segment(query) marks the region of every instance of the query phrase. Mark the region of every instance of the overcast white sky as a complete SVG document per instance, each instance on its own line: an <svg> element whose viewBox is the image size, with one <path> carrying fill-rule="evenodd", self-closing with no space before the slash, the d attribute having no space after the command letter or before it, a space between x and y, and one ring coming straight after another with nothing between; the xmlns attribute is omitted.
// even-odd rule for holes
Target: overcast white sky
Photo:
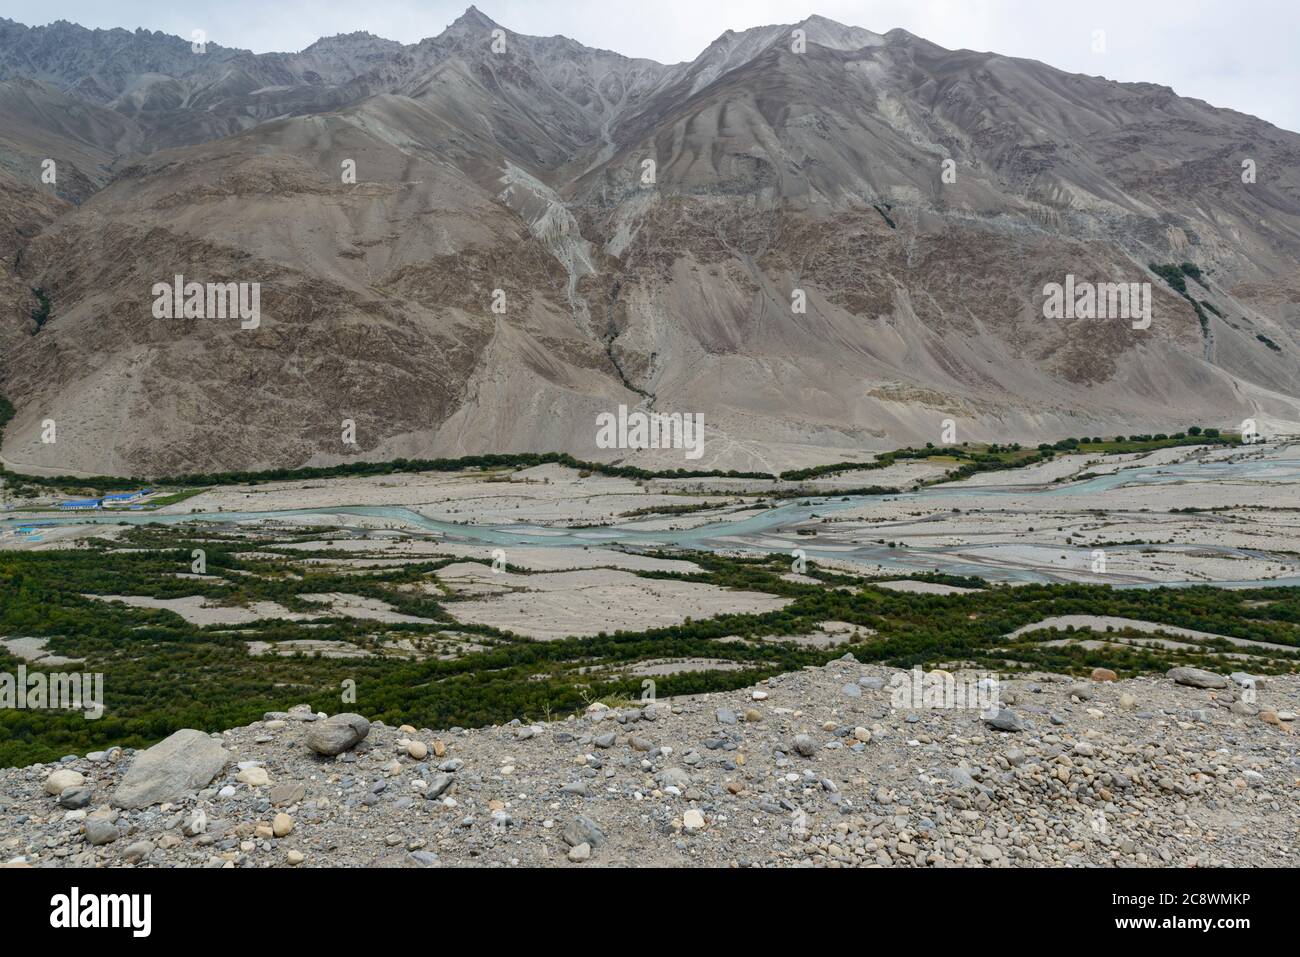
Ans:
<svg viewBox="0 0 1300 957"><path fill-rule="evenodd" d="M1300 132L1300 0L605 0L479 0L477 7L506 28L529 35L566 35L585 44L670 63L692 59L724 30L798 21L813 13L883 33L898 26L950 49L966 48L1037 59L1067 71L1169 85L1177 92L1258 116ZM0 0L0 14L31 26L63 18L91 27L143 27L188 37L195 28L203 28L212 42L262 52L300 50L321 36L362 30L407 43L438 34L469 5L468 0L171 0ZM1106 31L1106 53L1093 53L1094 30Z"/></svg>

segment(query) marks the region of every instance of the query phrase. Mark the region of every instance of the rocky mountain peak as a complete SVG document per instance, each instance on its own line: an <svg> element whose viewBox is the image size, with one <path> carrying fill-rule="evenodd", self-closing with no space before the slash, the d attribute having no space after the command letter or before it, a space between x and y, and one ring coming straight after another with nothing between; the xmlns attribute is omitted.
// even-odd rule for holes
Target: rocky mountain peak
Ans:
<svg viewBox="0 0 1300 957"><path fill-rule="evenodd" d="M877 46L885 42L885 36L862 28L850 26L819 15L812 15L794 27L806 31L809 42L841 50L854 50L869 46Z"/></svg>
<svg viewBox="0 0 1300 957"><path fill-rule="evenodd" d="M476 7L472 5L448 27L446 31L485 30L499 29L499 25L489 17L484 14Z"/></svg>

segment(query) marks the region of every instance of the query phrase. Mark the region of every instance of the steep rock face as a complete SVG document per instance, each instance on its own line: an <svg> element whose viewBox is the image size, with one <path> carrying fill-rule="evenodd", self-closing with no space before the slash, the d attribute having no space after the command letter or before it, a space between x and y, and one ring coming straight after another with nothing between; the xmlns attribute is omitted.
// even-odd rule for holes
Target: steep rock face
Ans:
<svg viewBox="0 0 1300 957"><path fill-rule="evenodd" d="M595 416L623 405L705 415L705 457L687 464L678 449L636 459L666 466L776 469L842 458L846 451L937 440L943 419L956 419L962 440L1021 440L1241 423L1295 431L1300 409L1300 136L1149 84L1118 84L995 55L945 50L898 30L882 35L820 19L723 35L692 63L668 66L504 30L472 8L441 35L406 47L361 33L322 40L301 53L256 55L139 32L116 44L67 23L36 30L0 22L0 167L16 184L0 200L14 249L0 275L5 320L0 389L19 408L1 451L15 466L59 471L157 473L485 452L561 450L604 460L629 454L596 447ZM204 283L260 283L261 323L249 330L233 319L154 319L152 288L177 276ZM1044 286L1070 276L1080 283L1152 283L1152 324L1140 330L1124 319L1044 319ZM1201 269L1176 292L1148 266L1186 261ZM61 171L57 186L40 182L40 159L54 155ZM48 319L35 326L33 288L49 298ZM44 418L60 423L56 446L38 440ZM341 443L342 420L357 423L357 444Z"/></svg>

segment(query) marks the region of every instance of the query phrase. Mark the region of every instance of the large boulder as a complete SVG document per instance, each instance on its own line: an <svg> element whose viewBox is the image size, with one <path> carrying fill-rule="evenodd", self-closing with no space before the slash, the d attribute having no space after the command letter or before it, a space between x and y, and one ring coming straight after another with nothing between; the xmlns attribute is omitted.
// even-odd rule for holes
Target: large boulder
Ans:
<svg viewBox="0 0 1300 957"><path fill-rule="evenodd" d="M353 747L366 737L370 729L370 721L359 714L345 713L332 716L313 725L306 738L307 745L316 753L327 756L335 756Z"/></svg>
<svg viewBox="0 0 1300 957"><path fill-rule="evenodd" d="M230 756L220 743L201 731L182 729L138 755L113 794L112 803L121 808L143 808L177 799L186 794L206 787L224 768Z"/></svg>
<svg viewBox="0 0 1300 957"><path fill-rule="evenodd" d="M1167 677L1181 685L1206 689L1223 689L1228 687L1228 680L1223 676L1200 669L1189 667L1176 667L1168 671Z"/></svg>

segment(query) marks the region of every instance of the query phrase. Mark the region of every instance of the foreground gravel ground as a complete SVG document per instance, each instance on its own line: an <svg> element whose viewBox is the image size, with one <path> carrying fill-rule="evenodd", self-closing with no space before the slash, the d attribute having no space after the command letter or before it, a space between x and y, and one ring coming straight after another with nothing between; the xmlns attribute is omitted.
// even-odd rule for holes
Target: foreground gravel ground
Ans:
<svg viewBox="0 0 1300 957"><path fill-rule="evenodd" d="M136 770L127 789L118 786L140 754L118 750L0 773L0 860L15 866L147 866L152 867L555 866L1297 866L1300 862L1300 739L1293 732L1300 676L1260 679L1253 703L1238 681L1189 677L1225 688L1190 687L1165 677L1112 682L1033 674L1000 684L1003 709L995 719L975 710L892 709L890 680L904 673L847 659L736 691L613 710L595 706L585 715L550 724L432 732L316 715L302 707L224 733L179 739ZM130 795L169 799L148 807L117 809Z"/></svg>

